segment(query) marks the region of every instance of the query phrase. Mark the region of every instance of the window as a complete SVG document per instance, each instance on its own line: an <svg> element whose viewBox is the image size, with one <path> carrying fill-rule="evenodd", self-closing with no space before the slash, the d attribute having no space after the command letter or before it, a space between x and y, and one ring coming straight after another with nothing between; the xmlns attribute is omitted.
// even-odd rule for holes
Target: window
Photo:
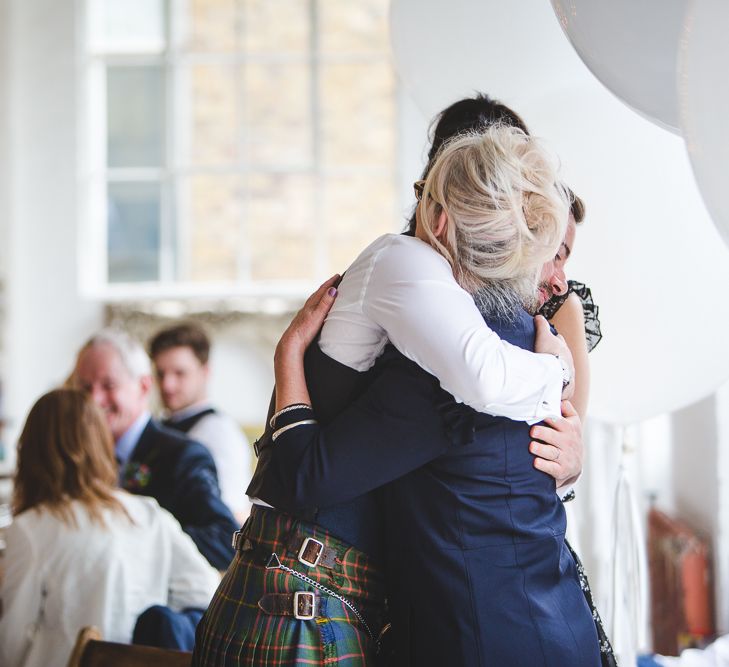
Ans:
<svg viewBox="0 0 729 667"><path fill-rule="evenodd" d="M102 258L91 270L92 280L109 294L232 292L258 294L288 293L345 268L362 248L379 234L399 228L396 171L397 86L389 55L387 0L87 0L87 48L89 107L89 242Z"/></svg>

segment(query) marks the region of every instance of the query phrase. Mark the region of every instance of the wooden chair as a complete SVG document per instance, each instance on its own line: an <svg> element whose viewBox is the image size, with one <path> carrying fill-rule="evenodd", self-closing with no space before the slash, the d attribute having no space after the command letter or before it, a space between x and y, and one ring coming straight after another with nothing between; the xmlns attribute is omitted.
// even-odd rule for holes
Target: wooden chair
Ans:
<svg viewBox="0 0 729 667"><path fill-rule="evenodd" d="M190 667L192 654L187 652L102 641L99 629L92 627L87 627L80 631L75 645L68 663L68 667Z"/></svg>

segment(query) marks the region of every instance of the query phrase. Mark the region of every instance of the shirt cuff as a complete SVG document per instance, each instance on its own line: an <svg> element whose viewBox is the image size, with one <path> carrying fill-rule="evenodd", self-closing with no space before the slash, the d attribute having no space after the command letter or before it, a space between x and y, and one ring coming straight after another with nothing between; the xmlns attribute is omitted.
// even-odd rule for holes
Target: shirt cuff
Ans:
<svg viewBox="0 0 729 667"><path fill-rule="evenodd" d="M527 420L529 424L533 424L548 418L561 418L561 405L563 385L562 383L563 371L560 361L554 355L545 355L548 359L549 367L545 385L545 389L535 407L534 416L534 420Z"/></svg>
<svg viewBox="0 0 729 667"><path fill-rule="evenodd" d="M563 486L558 488L556 491L562 503L570 502L574 500L576 496L574 488L574 484L567 484Z"/></svg>
<svg viewBox="0 0 729 667"><path fill-rule="evenodd" d="M536 391L527 392L531 394L530 403L525 400L518 405L506 405L499 403L491 403L485 406L485 409L479 411L494 415L499 415L517 421L523 421L531 425L535 424L549 418L561 418L562 383L563 371L560 362L554 355L535 353L544 360L543 369L543 374L538 377L524 375L518 382L525 384L529 383L545 387L537 399L536 403L532 403Z"/></svg>

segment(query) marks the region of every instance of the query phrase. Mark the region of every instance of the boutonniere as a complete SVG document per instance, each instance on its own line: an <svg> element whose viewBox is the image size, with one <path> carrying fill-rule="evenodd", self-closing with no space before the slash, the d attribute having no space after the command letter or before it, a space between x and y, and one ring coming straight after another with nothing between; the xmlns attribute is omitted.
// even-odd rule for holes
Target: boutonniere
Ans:
<svg viewBox="0 0 729 667"><path fill-rule="evenodd" d="M151 472L149 466L134 462L129 462L126 466L123 475L123 487L128 490L139 490L143 489L149 484L151 477Z"/></svg>

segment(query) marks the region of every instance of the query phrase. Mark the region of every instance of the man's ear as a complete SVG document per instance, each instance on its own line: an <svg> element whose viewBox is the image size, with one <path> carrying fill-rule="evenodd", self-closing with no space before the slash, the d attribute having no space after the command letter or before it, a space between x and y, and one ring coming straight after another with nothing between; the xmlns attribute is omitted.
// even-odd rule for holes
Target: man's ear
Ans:
<svg viewBox="0 0 729 667"><path fill-rule="evenodd" d="M151 375L144 375L139 378L140 385L142 392L143 396L147 396L149 395L153 385L153 380Z"/></svg>
<svg viewBox="0 0 729 667"><path fill-rule="evenodd" d="M445 234L449 220L448 221L448 216L445 210L441 210L441 213L439 214L437 222L433 231L434 236L439 240L442 241L442 238Z"/></svg>

